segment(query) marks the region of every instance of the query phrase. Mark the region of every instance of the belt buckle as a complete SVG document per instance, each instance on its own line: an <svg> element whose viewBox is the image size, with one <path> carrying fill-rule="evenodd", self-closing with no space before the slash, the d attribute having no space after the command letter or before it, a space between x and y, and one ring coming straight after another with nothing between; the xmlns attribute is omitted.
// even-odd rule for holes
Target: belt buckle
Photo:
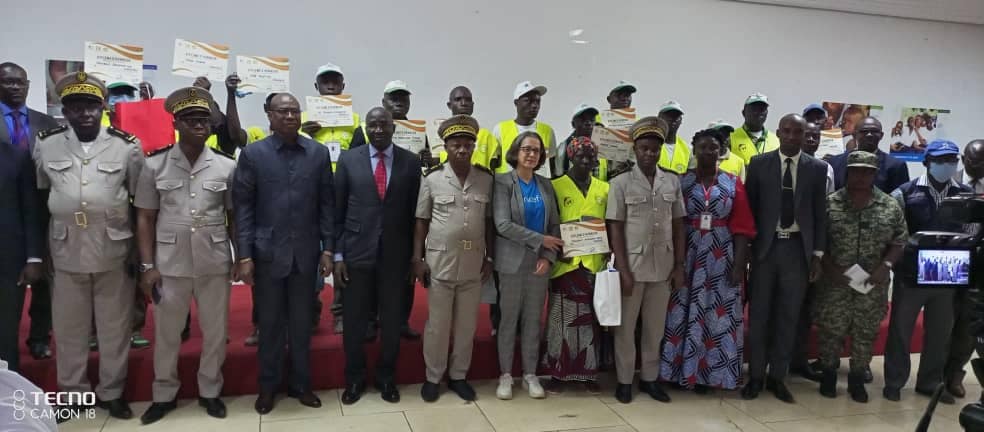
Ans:
<svg viewBox="0 0 984 432"><path fill-rule="evenodd" d="M462 240L463 251L464 250L472 250L473 244L472 246L472 241L466 240Z"/></svg>
<svg viewBox="0 0 984 432"><path fill-rule="evenodd" d="M78 211L74 213L75 222L77 226L79 226L83 228L87 228L88 224L87 217L85 213L81 211Z"/></svg>
<svg viewBox="0 0 984 432"><path fill-rule="evenodd" d="M204 224L202 221L205 217L200 215L196 215L192 217L192 227L196 228L200 228L204 226Z"/></svg>
<svg viewBox="0 0 984 432"><path fill-rule="evenodd" d="M777 238L781 240L785 240L790 238L791 234L790 232L777 232Z"/></svg>

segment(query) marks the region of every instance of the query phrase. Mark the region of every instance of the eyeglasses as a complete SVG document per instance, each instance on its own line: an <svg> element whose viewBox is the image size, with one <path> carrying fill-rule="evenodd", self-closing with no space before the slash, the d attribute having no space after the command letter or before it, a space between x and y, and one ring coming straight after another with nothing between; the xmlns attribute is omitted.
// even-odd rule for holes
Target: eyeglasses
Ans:
<svg viewBox="0 0 984 432"><path fill-rule="evenodd" d="M200 125L203 126L208 125L210 121L210 117L182 117L178 119L189 126L196 126Z"/></svg>
<svg viewBox="0 0 984 432"><path fill-rule="evenodd" d="M527 154L539 154L542 150L538 147L533 147L523 146L519 148L520 152Z"/></svg>

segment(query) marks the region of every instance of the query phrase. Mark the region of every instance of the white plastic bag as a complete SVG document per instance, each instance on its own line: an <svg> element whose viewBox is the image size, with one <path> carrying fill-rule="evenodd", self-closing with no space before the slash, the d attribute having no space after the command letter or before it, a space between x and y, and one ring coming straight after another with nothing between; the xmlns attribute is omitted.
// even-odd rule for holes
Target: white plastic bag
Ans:
<svg viewBox="0 0 984 432"><path fill-rule="evenodd" d="M619 326L621 323L621 294L619 273L609 264L608 268L601 271L596 274L593 299L596 316L601 326Z"/></svg>

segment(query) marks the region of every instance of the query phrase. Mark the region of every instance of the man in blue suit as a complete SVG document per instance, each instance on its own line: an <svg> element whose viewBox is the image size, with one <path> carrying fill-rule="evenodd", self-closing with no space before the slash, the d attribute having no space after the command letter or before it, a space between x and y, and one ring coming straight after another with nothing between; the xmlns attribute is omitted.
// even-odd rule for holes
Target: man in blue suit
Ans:
<svg viewBox="0 0 984 432"><path fill-rule="evenodd" d="M324 276L332 273L334 236L333 232L334 192L331 160L328 149L315 141L299 135L301 109L297 99L289 93L275 94L266 108L273 135L244 148L239 158L233 186L233 195L238 243L237 259L239 275L248 284L255 284L259 310L259 394L254 407L259 414L267 414L273 409L275 393L280 386L285 344L289 347L290 369L288 396L295 397L305 406L320 408L321 402L311 389L309 358L314 292L313 281L318 271Z"/></svg>
<svg viewBox="0 0 984 432"><path fill-rule="evenodd" d="M375 385L384 400L393 403L399 402L400 396L395 384L395 367L399 350L401 326L405 321L406 297L405 293L410 275L416 204L421 180L421 162L418 156L392 143L395 128L392 114L383 108L374 108L367 114L365 128L370 143L342 153L336 169L336 270L333 281L346 291L343 299L344 315L344 336L346 388L341 400L346 406L359 400L365 389L366 373L365 336L372 304L377 304L381 337L380 357L375 374Z"/></svg>
<svg viewBox="0 0 984 432"><path fill-rule="evenodd" d="M857 127L854 136L857 143L857 149L876 154L878 158L878 173L874 183L883 193L890 194L901 185L909 181L909 172L905 162L880 150L878 146L884 135L881 122L873 117L867 117L861 121ZM845 187L847 167L847 161L850 150L832 157L828 161L834 171L835 185L836 190Z"/></svg>

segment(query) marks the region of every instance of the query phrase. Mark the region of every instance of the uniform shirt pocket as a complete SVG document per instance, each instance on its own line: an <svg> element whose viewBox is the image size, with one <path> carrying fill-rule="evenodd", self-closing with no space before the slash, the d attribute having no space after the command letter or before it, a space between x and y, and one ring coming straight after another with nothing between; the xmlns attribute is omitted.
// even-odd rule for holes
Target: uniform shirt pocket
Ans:
<svg viewBox="0 0 984 432"><path fill-rule="evenodd" d="M66 170L72 166L73 162L70 160L62 160L58 161L51 161L47 163L47 168L51 170L60 172Z"/></svg>
<svg viewBox="0 0 984 432"><path fill-rule="evenodd" d="M176 244L177 240L177 236L176 233L167 231L158 231L156 234L156 239L157 243L170 244Z"/></svg>
<svg viewBox="0 0 984 432"><path fill-rule="evenodd" d="M59 241L63 241L67 239L68 232L67 225L57 220L53 220L50 229L50 235L51 239Z"/></svg>
<svg viewBox="0 0 984 432"><path fill-rule="evenodd" d="M163 191L172 191L181 188L184 183L180 180L161 180L156 182L156 189Z"/></svg>
<svg viewBox="0 0 984 432"><path fill-rule="evenodd" d="M642 195L636 195L632 196L626 196L625 201L627 208L629 218L635 218L646 217L651 210L651 207L648 203L648 196Z"/></svg>
<svg viewBox="0 0 984 432"><path fill-rule="evenodd" d="M97 171L104 177L103 182L105 187L114 189L120 186L122 182L122 178L123 164L118 162L99 162L97 165Z"/></svg>
<svg viewBox="0 0 984 432"><path fill-rule="evenodd" d="M227 190L227 183L223 181L204 181L202 187L206 190L213 192L221 192Z"/></svg>

